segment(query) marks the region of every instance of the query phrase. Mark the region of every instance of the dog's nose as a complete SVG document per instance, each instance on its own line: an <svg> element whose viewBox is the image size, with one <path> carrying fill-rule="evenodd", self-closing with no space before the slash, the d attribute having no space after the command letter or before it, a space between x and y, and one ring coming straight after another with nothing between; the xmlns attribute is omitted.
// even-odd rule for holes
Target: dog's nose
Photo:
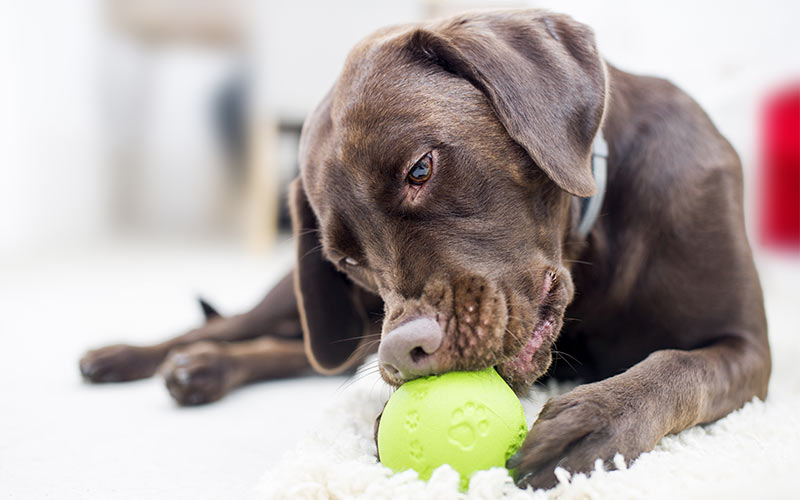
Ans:
<svg viewBox="0 0 800 500"><path fill-rule="evenodd" d="M443 334L439 325L433 318L425 317L412 320L404 323L387 334L381 341L379 349L379 358L381 366L388 374L406 380L435 373L438 365L434 354L442 344Z"/></svg>

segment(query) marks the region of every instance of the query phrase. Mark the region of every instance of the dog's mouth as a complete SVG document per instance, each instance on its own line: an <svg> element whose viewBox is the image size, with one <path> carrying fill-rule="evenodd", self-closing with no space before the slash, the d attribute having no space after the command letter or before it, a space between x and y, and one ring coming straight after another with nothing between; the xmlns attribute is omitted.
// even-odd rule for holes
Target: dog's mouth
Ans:
<svg viewBox="0 0 800 500"><path fill-rule="evenodd" d="M497 365L498 372L515 391L521 392L532 384L548 367L551 359L550 348L558 332L557 326L560 321L560 308L556 303L560 283L556 283L556 273L548 272L545 278L538 304L535 308L536 314L536 321L522 342L515 343L518 347L515 353Z"/></svg>
<svg viewBox="0 0 800 500"><path fill-rule="evenodd" d="M499 372L508 383L514 388L530 385L546 367L539 366L535 359L537 354L545 343L550 344L552 340L556 321L554 315L547 315L539 319L527 340L513 357L503 362L497 366Z"/></svg>
<svg viewBox="0 0 800 500"><path fill-rule="evenodd" d="M569 295L569 282L558 280L556 272L547 270L538 280L532 277L528 282L531 286L517 291L494 284L479 278L471 278L462 283L442 284L427 291L420 305L407 300L399 310L417 320L392 324L388 334L382 338L380 351L381 375L389 384L398 386L412 378L451 371L474 370L495 366L498 372L517 393L523 393L549 366L551 359L551 347L560 328L562 314ZM522 290L538 290L533 297ZM452 309L452 314L442 313ZM409 351L409 346L417 346Z"/></svg>

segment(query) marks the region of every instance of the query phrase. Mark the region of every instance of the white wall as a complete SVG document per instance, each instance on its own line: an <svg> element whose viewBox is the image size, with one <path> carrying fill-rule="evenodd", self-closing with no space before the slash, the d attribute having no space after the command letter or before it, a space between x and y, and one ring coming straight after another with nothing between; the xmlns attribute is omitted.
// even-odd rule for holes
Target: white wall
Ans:
<svg viewBox="0 0 800 500"><path fill-rule="evenodd" d="M96 61L100 37L98 3L93 0L76 0L68 2L49 2L41 0L20 2L3 2L0 6L0 255L49 248L92 237L102 232L107 220L108 180L104 166L97 94Z"/></svg>
<svg viewBox="0 0 800 500"><path fill-rule="evenodd" d="M317 104L333 84L350 49L355 43L380 27L419 20L422 1L360 0L337 1L303 0L274 0L267 2L255 2L252 23L254 59L257 69L255 79L259 86L256 106L281 115L301 118Z"/></svg>
<svg viewBox="0 0 800 500"><path fill-rule="evenodd" d="M24 1L0 3L0 255L50 249L103 237L111 227L112 170L107 159L108 145L101 115L100 62L106 41L100 20L101 0L73 0L69 2ZM529 3L570 14L594 27L602 53L622 69L665 76L687 90L708 110L712 118L741 154L751 180L756 162L758 103L767 89L792 77L800 78L799 2L791 0L736 2L676 0L665 2L570 0L538 0ZM336 77L351 45L379 26L411 21L422 15L424 1L396 1L254 0L252 60L257 66L255 81L259 86L258 107L300 119L319 101ZM152 135L171 126L155 114L148 141L169 152L174 147L192 147L186 135L175 134L170 145ZM159 100L181 106L198 102L193 96L179 102L180 86L167 73ZM161 167L146 172L146 179L161 178L160 169L169 169L169 156L153 153L150 159ZM172 62L193 67L192 55L174 55ZM168 207L169 193L154 187L153 196ZM186 150L182 176L191 165L194 152ZM215 183L204 183L204 194ZM158 219L158 211L145 217ZM193 114L181 107L186 117Z"/></svg>
<svg viewBox="0 0 800 500"><path fill-rule="evenodd" d="M234 51L203 47L182 43L167 44L156 48L136 43L123 36L116 36L109 41L104 60L104 87L109 95L103 102L111 152L109 168L113 169L114 227L142 237L177 240L188 238L199 239L232 234L226 229L235 226L236 215L233 211L233 176L213 119L220 87L234 74L238 57Z"/></svg>

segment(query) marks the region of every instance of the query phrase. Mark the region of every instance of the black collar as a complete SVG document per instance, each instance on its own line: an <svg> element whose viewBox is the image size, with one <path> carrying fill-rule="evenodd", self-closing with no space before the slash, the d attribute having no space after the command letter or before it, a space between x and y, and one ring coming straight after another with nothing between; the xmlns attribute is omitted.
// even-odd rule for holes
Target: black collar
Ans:
<svg viewBox="0 0 800 500"><path fill-rule="evenodd" d="M606 142L603 137L602 133L599 129L593 143L592 160L592 171L596 187L596 191L594 195L588 198L581 198L580 219L578 225L578 236L583 237L589 234L600 213L603 202L606 189L608 147Z"/></svg>

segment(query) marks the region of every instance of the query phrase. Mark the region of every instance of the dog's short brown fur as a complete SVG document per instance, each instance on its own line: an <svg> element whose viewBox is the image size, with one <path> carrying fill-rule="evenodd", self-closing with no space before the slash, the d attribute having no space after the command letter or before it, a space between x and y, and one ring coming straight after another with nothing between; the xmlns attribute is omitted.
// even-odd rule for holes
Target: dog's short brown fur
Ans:
<svg viewBox="0 0 800 500"><path fill-rule="evenodd" d="M304 126L301 142L301 176L292 184L291 205L298 252L297 267L253 311L231 318L212 317L206 325L161 345L148 347L115 346L88 353L81 362L82 372L93 381L127 380L151 375L160 364L171 393L182 404L206 403L249 381L299 373L311 367L322 373L338 373L359 363L381 334L420 314L435 317L445 335L436 354L440 371L495 367L519 394L541 376L579 377L588 383L547 402L519 452L509 460L520 485L551 486L554 466L587 472L598 458L609 464L618 451L631 461L666 434L720 418L756 396L764 399L771 367L763 300L743 222L741 168L736 154L696 103L667 81L624 73L600 59L591 30L568 17L534 10L465 14L444 21L383 29L354 47L336 84ZM601 216L586 239L577 235L580 199L594 193L589 152L600 127L609 144L608 185ZM434 172L424 185L407 182L408 168L430 151ZM554 351L575 361L550 365ZM386 382L399 385L403 378L383 370Z"/></svg>

